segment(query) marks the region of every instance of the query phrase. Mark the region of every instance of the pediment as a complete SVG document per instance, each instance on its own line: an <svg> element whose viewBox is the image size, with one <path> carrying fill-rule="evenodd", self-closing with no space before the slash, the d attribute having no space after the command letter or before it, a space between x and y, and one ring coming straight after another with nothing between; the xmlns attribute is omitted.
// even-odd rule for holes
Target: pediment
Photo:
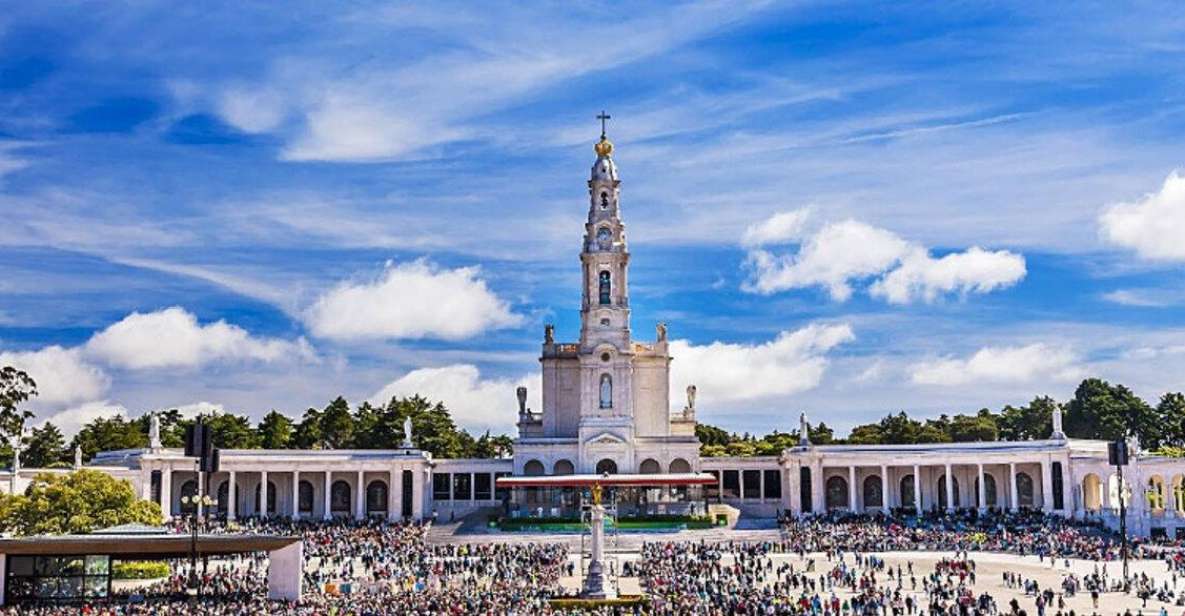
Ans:
<svg viewBox="0 0 1185 616"><path fill-rule="evenodd" d="M604 432L590 438L585 441L585 445L625 445L626 441L622 438L610 432Z"/></svg>

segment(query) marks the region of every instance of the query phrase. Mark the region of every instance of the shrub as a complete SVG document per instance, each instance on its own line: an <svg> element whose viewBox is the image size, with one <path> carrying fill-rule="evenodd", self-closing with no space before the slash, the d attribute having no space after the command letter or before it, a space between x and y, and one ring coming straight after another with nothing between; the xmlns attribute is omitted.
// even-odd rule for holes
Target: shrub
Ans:
<svg viewBox="0 0 1185 616"><path fill-rule="evenodd" d="M139 561L135 562L116 562L112 568L112 579L133 579L137 580L146 579L154 579L168 577L170 573L170 568L167 562L159 561Z"/></svg>

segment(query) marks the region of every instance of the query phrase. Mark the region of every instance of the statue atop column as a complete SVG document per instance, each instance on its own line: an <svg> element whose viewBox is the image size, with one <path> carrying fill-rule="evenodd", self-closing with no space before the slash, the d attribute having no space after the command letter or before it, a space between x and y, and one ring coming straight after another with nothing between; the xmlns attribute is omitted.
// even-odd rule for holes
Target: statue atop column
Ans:
<svg viewBox="0 0 1185 616"><path fill-rule="evenodd" d="M403 448L409 449L414 448L412 436L412 422L410 416L405 418L403 425L403 429L404 437L402 445Z"/></svg>
<svg viewBox="0 0 1185 616"><path fill-rule="evenodd" d="M1055 407L1052 413L1052 431L1051 438L1055 440L1064 440L1067 438L1063 430L1063 412L1060 406L1059 407Z"/></svg>
<svg viewBox="0 0 1185 616"><path fill-rule="evenodd" d="M802 412L800 415L800 433L799 446L804 447L810 447L811 443L809 437L809 425L806 412Z"/></svg>
<svg viewBox="0 0 1185 616"><path fill-rule="evenodd" d="M667 325L663 322L659 322L656 326L656 337L657 343L662 343L667 341Z"/></svg>
<svg viewBox="0 0 1185 616"><path fill-rule="evenodd" d="M153 412L150 416L149 434L150 448L156 452L162 448L160 429L161 430L159 415Z"/></svg>
<svg viewBox="0 0 1185 616"><path fill-rule="evenodd" d="M697 392L697 387L693 384L691 384L686 387L687 404L684 410L684 415L685 419L694 419L696 407L695 408Z"/></svg>
<svg viewBox="0 0 1185 616"><path fill-rule="evenodd" d="M526 406L528 390L526 386L520 386L516 388L516 393L518 404L518 412L520 417L524 417L530 413Z"/></svg>
<svg viewBox="0 0 1185 616"><path fill-rule="evenodd" d="M550 324L545 324L545 331L544 344L550 345L554 343L554 325L549 323Z"/></svg>

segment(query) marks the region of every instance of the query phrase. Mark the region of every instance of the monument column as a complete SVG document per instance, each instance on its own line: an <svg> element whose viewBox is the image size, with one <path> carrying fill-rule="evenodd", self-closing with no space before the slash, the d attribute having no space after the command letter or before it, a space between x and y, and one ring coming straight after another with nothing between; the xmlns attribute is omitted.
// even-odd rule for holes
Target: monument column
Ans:
<svg viewBox="0 0 1185 616"><path fill-rule="evenodd" d="M291 509L290 514L293 520L299 519L299 488L300 484L299 475L299 470L294 470L292 474L292 482Z"/></svg>
<svg viewBox="0 0 1185 616"><path fill-rule="evenodd" d="M168 520L172 518L172 500L171 496L172 476L172 469L167 465L162 467L160 497L161 501L160 503L164 519Z"/></svg>
<svg viewBox="0 0 1185 616"><path fill-rule="evenodd" d="M953 495L954 494L951 464L949 462L945 464L945 487L946 507L946 511L953 511L955 510Z"/></svg>
<svg viewBox="0 0 1185 616"><path fill-rule="evenodd" d="M356 486L357 484L355 503L355 520L362 520L366 518L365 503L365 495L366 487L364 484L364 475L363 471L358 471L357 473Z"/></svg>
<svg viewBox="0 0 1185 616"><path fill-rule="evenodd" d="M413 507L412 516L414 520L419 521L423 520L423 505L424 471L417 468L413 470L413 483L412 487L413 491L412 500Z"/></svg>
<svg viewBox="0 0 1185 616"><path fill-rule="evenodd" d="M1010 509L1013 513L1019 510L1018 499L1018 492L1016 470L1016 465L1013 461L1009 463L1010 487Z"/></svg>
<svg viewBox="0 0 1185 616"><path fill-rule="evenodd" d="M1047 513L1054 511L1052 479L1052 465L1050 460L1046 459L1041 461L1042 473L1042 509Z"/></svg>
<svg viewBox="0 0 1185 616"><path fill-rule="evenodd" d="M230 471L228 480L227 503L222 504L226 513L228 520L235 520L237 516L237 498L236 475L236 471Z"/></svg>
<svg viewBox="0 0 1185 616"><path fill-rule="evenodd" d="M886 465L882 465L881 468L882 490L882 511L888 513L891 509L890 487L889 474L889 467Z"/></svg>
<svg viewBox="0 0 1185 616"><path fill-rule="evenodd" d="M331 511L331 481L332 471L326 470L324 473L323 508L323 520L330 520L332 516Z"/></svg>
<svg viewBox="0 0 1185 616"><path fill-rule="evenodd" d="M268 488L268 475L267 471L261 471L260 487L258 492L259 496L259 500L256 504L257 511L256 512L260 518L267 518Z"/></svg>
<svg viewBox="0 0 1185 616"><path fill-rule="evenodd" d="M978 505L978 509L981 513L985 511L987 507L986 498L986 490L984 468L982 462L977 464L978 479L977 483Z"/></svg>
<svg viewBox="0 0 1185 616"><path fill-rule="evenodd" d="M913 468L913 477L914 499L915 510L917 515L921 515L923 511L922 492L922 485L920 473L920 465L915 464Z"/></svg>
<svg viewBox="0 0 1185 616"><path fill-rule="evenodd" d="M857 492L856 488L857 474L855 465L849 465L849 510L853 512L858 512L860 509L857 504Z"/></svg>

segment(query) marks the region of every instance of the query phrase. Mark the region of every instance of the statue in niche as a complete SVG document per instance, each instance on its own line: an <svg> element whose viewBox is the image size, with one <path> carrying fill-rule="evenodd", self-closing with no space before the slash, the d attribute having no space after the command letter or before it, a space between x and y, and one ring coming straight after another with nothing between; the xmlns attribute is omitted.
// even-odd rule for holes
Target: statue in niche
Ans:
<svg viewBox="0 0 1185 616"><path fill-rule="evenodd" d="M410 416L409 416L404 419L403 428L404 438L402 446L409 449L413 447L412 432L412 422Z"/></svg>
<svg viewBox="0 0 1185 616"><path fill-rule="evenodd" d="M600 409L610 409L613 407L612 400L612 386L611 377L607 374L602 374L600 381Z"/></svg>
<svg viewBox="0 0 1185 616"><path fill-rule="evenodd" d="M667 325L663 322L659 322L656 326L656 334L657 342L661 343L666 342L667 338Z"/></svg>
<svg viewBox="0 0 1185 616"><path fill-rule="evenodd" d="M554 324L545 324L545 333L544 344L554 344Z"/></svg>

